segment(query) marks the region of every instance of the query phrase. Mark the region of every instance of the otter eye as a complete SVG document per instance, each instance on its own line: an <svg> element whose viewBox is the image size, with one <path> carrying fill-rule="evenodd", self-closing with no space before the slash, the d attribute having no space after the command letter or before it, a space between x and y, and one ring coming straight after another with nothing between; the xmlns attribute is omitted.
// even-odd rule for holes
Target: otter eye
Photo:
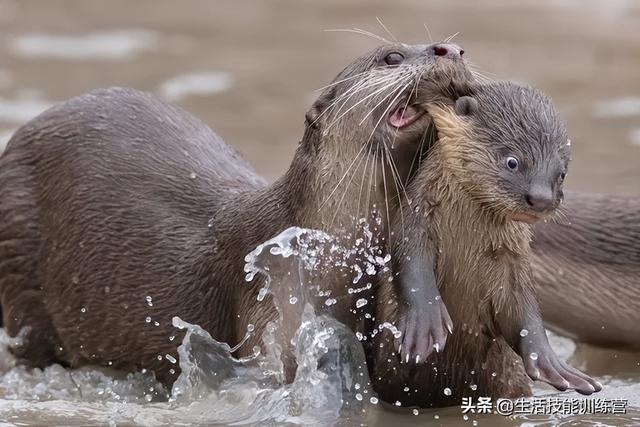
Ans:
<svg viewBox="0 0 640 427"><path fill-rule="evenodd" d="M403 55L397 52L392 52L387 55L384 60L386 64L391 65L398 65L403 62L405 58L404 57Z"/></svg>
<svg viewBox="0 0 640 427"><path fill-rule="evenodd" d="M517 170L519 162L518 161L515 157L509 156L511 157L507 157L506 162L507 167L511 170Z"/></svg>
<svg viewBox="0 0 640 427"><path fill-rule="evenodd" d="M560 175L561 181L565 181L564 180L566 176L566 172L562 172Z"/></svg>

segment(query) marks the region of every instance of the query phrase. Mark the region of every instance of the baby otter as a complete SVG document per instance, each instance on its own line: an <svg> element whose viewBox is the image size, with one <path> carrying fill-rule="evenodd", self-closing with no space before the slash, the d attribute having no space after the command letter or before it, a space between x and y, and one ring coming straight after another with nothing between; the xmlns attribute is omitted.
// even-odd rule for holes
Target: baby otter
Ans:
<svg viewBox="0 0 640 427"><path fill-rule="evenodd" d="M372 373L378 393L387 401L399 401L404 405L435 406L459 405L463 396L515 397L531 394L528 378L544 381L561 390L572 388L586 395L601 390L599 383L559 360L548 343L534 291L530 266L531 223L551 214L561 202L563 182L570 156L568 139L563 123L548 98L536 90L507 83L473 87L473 97L460 97L453 106L439 105L427 108L437 128L438 137L407 191L414 209L405 209L404 227L414 234L398 242L399 253L403 254L398 260L400 304L380 304L378 321L397 321L405 333L396 342L402 361L388 355L393 345L388 334L382 340ZM381 301L390 300L388 289L381 288ZM421 325L419 330L406 325Z"/></svg>

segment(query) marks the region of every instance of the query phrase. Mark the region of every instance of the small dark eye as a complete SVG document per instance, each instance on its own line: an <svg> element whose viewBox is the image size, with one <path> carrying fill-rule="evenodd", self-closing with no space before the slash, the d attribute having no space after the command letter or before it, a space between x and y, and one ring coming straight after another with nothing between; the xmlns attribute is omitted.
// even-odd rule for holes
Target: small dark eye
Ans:
<svg viewBox="0 0 640 427"><path fill-rule="evenodd" d="M563 180L564 182L565 176L566 178L566 173L564 172L562 172L560 176L562 182Z"/></svg>
<svg viewBox="0 0 640 427"><path fill-rule="evenodd" d="M511 157L507 157L506 162L507 167L512 170L517 170L519 162L518 161L515 157L509 156Z"/></svg>
<svg viewBox="0 0 640 427"><path fill-rule="evenodd" d="M385 63L389 65L398 65L403 62L405 58L404 57L403 55L397 52L393 52L388 54L385 58Z"/></svg>

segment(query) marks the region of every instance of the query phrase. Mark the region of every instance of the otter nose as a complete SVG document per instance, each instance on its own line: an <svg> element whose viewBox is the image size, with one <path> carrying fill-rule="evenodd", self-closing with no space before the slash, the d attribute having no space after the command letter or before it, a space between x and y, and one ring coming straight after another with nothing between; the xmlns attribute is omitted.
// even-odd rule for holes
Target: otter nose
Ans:
<svg viewBox="0 0 640 427"><path fill-rule="evenodd" d="M434 45L433 46L433 53L437 56L453 58L460 58L464 54L464 50L459 46L454 44L444 43L439 43Z"/></svg>
<svg viewBox="0 0 640 427"><path fill-rule="evenodd" d="M525 196L525 199L529 207L533 210L538 212L542 212L547 211L553 208L554 202L553 192L552 192L551 188L542 186L534 186L529 190Z"/></svg>

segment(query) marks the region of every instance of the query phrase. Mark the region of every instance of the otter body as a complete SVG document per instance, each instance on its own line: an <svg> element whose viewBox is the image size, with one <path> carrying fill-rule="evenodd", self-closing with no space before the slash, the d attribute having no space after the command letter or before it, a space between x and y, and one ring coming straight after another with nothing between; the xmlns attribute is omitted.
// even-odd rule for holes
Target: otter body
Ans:
<svg viewBox="0 0 640 427"><path fill-rule="evenodd" d="M76 98L41 115L15 133L0 161L0 207L1 293L4 322L10 335L16 335L23 326L32 328L22 346L14 349L16 355L33 365L44 366L54 361L73 365L102 364L125 369L152 369L165 381L170 369L163 355L177 356L170 313L199 324L222 341L235 343L244 332L227 326L235 324L235 315L251 293L231 272L242 271L242 257L260 240L271 237L272 230L287 226L289 194L266 191L267 185L240 156L204 125L187 113L140 92L124 89L107 89ZM254 238L237 238L234 245L216 237L245 234ZM267 229L261 221L276 221Z"/></svg>
<svg viewBox="0 0 640 427"><path fill-rule="evenodd" d="M636 197L568 192L563 203L564 216L556 221L536 224L532 244L532 267L544 320L552 329L590 344L640 349L640 253L640 200Z"/></svg>
<svg viewBox="0 0 640 427"><path fill-rule="evenodd" d="M256 300L264 278L245 283L244 256L262 242L293 226L317 228L336 236L347 236L345 245L371 232L386 252L385 236L396 217L398 189L394 184L407 178L412 160L431 124L419 105L425 98L438 97L453 77L470 78L457 46L444 44L410 46L401 44L380 47L352 63L325 89L307 115L305 132L287 174L270 186L208 127L187 113L146 94L126 89L101 90L73 99L42 114L15 132L0 160L0 298L4 324L12 337L23 331L22 344L11 349L24 364L42 367L54 362L77 366L88 364L109 366L128 371L147 368L166 384L171 384L180 371L172 361L182 337L171 324L173 315L201 326L217 339L235 345L243 338L250 324L256 328L236 355L247 356L260 344L267 323L279 317L271 295L261 302ZM364 310L353 316L354 298L346 289L355 285L350 278L338 273L322 277L337 300L330 313L355 330L363 330ZM279 300L286 314L279 338L287 380L296 372L289 345L303 307L289 304ZM360 218L370 219L374 210L381 221L369 231L356 227Z"/></svg>
<svg viewBox="0 0 640 427"><path fill-rule="evenodd" d="M395 350L388 334L381 334L379 355L375 357L371 376L384 400L412 406L437 406L458 405L466 396L515 397L531 394L528 376L548 382L562 391L570 387L588 395L602 387L585 375L559 361L549 346L535 296L530 261L531 222L553 211L562 197L562 183L569 158L567 139L564 127L549 101L537 91L508 84L493 84L475 87L473 98L461 97L455 105L429 108L439 136L408 190L408 199L415 202L414 209L405 209L405 227L419 232L400 240L398 266L401 301L395 302L388 289L381 288L382 300L392 303L379 305L378 321L397 321L402 326L415 310L412 306L415 300L401 297L410 293L429 296L427 307L436 316L426 317L425 337L401 337L396 343L400 359L388 355ZM442 339L442 324L447 325L449 316L453 326L449 339ZM417 307L424 312L424 301Z"/></svg>

